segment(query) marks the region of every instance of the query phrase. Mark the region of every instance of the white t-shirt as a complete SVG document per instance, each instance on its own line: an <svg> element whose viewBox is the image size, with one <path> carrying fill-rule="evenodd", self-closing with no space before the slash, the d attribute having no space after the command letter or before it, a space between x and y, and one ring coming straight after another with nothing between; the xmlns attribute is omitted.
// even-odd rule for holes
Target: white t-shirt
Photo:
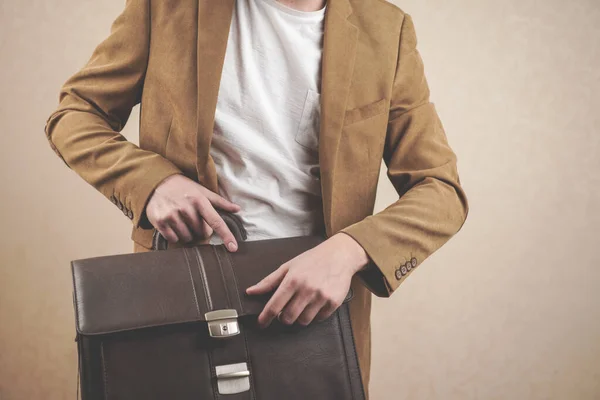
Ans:
<svg viewBox="0 0 600 400"><path fill-rule="evenodd" d="M242 206L238 213L248 233L247 241L318 234L324 233L318 154L318 137L320 117L320 88L324 9L312 12L295 10L274 0L236 0L227 46L218 97L210 153L215 163L219 182L219 195ZM214 232L209 243L222 244L221 238Z"/></svg>

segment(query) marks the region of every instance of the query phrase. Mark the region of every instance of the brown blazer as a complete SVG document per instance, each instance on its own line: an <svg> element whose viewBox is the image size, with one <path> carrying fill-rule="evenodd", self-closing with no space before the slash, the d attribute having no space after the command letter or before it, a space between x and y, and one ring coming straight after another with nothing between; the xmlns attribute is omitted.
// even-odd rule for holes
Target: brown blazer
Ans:
<svg viewBox="0 0 600 400"><path fill-rule="evenodd" d="M325 18L321 92L321 121L319 137L319 156L326 234L330 236L340 231L352 236L365 249L371 260L368 269L356 275L352 281L356 294L351 303L352 320L365 386L369 383L371 293L388 298L424 260L459 231L466 219L469 206L458 175L456 155L448 144L446 134L430 96L412 18L398 7L383 0L328 0ZM152 227L145 216L144 209L153 191L162 180L173 174L182 173L218 193L216 169L209 152L219 85L232 13L235 0L173 0L169 1L127 0L125 8L114 22L108 37L97 46L87 64L68 79L61 88L58 107L47 119L45 131L51 147L64 163L116 205L132 220L132 237L135 251L147 251L151 246ZM377 184L382 158L387 166L387 175L400 197L393 204L373 215ZM141 103L139 147L120 134L134 106Z"/></svg>

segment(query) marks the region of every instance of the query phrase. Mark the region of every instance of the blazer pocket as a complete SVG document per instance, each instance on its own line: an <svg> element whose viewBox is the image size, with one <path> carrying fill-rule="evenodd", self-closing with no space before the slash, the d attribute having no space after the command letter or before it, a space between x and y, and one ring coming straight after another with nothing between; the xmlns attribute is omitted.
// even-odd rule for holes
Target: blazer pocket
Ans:
<svg viewBox="0 0 600 400"><path fill-rule="evenodd" d="M350 109L345 111L344 126L345 126L359 122L383 113L388 110L387 100L386 98L382 98L378 100L356 108Z"/></svg>

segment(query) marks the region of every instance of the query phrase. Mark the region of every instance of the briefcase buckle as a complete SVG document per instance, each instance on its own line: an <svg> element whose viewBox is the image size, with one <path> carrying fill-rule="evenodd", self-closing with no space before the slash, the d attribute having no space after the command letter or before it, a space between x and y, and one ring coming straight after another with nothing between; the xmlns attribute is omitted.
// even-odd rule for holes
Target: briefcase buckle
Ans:
<svg viewBox="0 0 600 400"><path fill-rule="evenodd" d="M215 369L219 394L234 394L244 392L250 390L250 373L246 362L216 366Z"/></svg>
<svg viewBox="0 0 600 400"><path fill-rule="evenodd" d="M214 338L225 338L234 336L240 333L238 321L237 319L238 315L236 309L222 309L205 313L205 318L208 324L209 335Z"/></svg>

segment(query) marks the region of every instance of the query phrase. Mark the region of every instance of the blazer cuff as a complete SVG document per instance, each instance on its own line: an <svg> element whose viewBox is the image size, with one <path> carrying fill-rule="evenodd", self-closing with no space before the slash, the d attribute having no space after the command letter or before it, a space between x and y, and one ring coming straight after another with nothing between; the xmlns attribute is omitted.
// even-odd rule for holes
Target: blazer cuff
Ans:
<svg viewBox="0 0 600 400"><path fill-rule="evenodd" d="M152 229L153 227L149 221L146 214L146 207L154 191L159 185L164 180L168 177L177 174L184 174L181 170L171 162L157 154L156 162L152 164L150 168L145 171L144 175L135 181L134 185L131 189L130 194L132 200L131 205L133 216L132 220L134 227L139 227L143 229Z"/></svg>
<svg viewBox="0 0 600 400"><path fill-rule="evenodd" d="M357 241L364 249L370 259L367 265L361 270L356 273L368 290L379 297L390 297L394 290L398 287L400 283L396 278L395 270L398 263L384 256L380 247L377 243L378 231L374 226L369 216L362 220L340 230L340 232L347 234Z"/></svg>

